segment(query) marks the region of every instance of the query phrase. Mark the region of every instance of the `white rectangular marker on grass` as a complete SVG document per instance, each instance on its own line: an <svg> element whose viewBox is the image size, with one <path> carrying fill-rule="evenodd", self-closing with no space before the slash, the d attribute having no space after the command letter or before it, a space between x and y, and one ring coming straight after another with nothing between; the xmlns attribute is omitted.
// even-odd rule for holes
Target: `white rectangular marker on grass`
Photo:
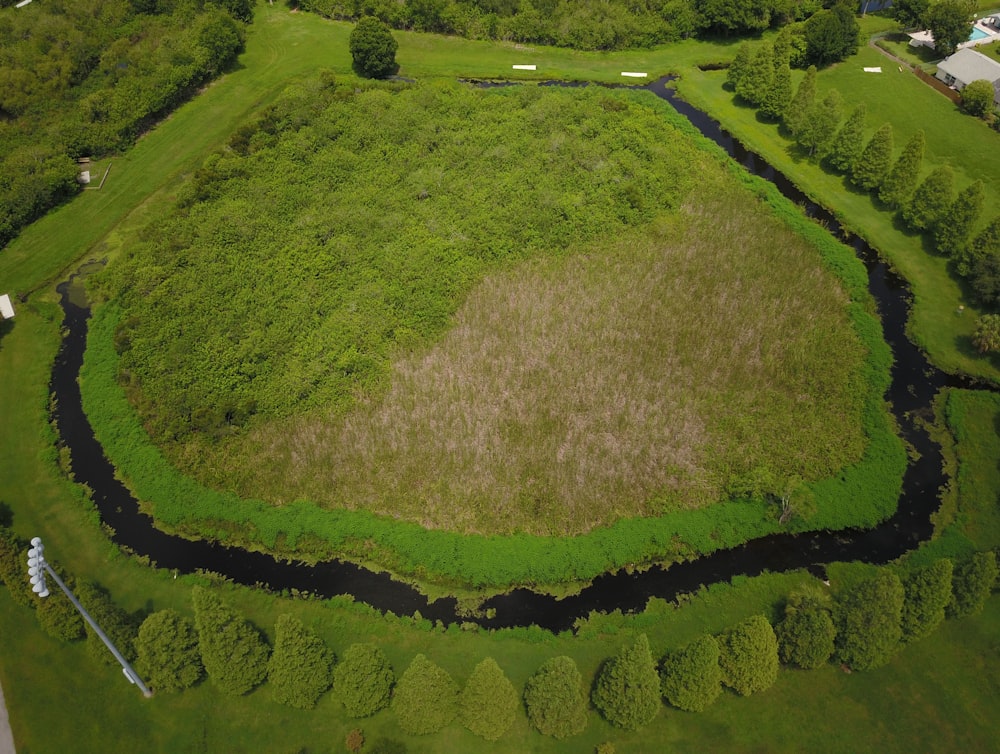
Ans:
<svg viewBox="0 0 1000 754"><path fill-rule="evenodd" d="M626 77L638 78L642 78L647 77L647 73L643 72L621 72L621 76Z"/></svg>
<svg viewBox="0 0 1000 754"><path fill-rule="evenodd" d="M16 8L20 8L24 7L29 4L33 0L21 0L21 2L18 2L15 6Z"/></svg>
<svg viewBox="0 0 1000 754"><path fill-rule="evenodd" d="M525 70L536 71L536 65L513 65L512 68L518 70Z"/></svg>
<svg viewBox="0 0 1000 754"><path fill-rule="evenodd" d="M873 73L881 73L882 71L881 67L864 67L864 72Z"/></svg>
<svg viewBox="0 0 1000 754"><path fill-rule="evenodd" d="M15 313L8 294L0 295L0 315L4 319L10 319L14 317Z"/></svg>

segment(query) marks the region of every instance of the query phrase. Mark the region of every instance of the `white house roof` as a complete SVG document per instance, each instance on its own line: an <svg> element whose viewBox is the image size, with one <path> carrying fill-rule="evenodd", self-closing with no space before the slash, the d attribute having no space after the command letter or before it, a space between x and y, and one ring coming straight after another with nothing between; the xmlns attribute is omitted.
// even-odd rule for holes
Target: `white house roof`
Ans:
<svg viewBox="0 0 1000 754"><path fill-rule="evenodd" d="M950 75L963 84L967 84L973 81L985 79L993 83L1000 79L1000 63L982 54L971 49L965 48L958 51L938 64L938 69Z"/></svg>

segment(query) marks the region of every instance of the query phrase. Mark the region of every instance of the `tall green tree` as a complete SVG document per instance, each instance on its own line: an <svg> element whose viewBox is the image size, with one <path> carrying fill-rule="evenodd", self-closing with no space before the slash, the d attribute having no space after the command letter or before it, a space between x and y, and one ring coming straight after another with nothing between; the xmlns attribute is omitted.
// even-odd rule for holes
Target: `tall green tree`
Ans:
<svg viewBox="0 0 1000 754"><path fill-rule="evenodd" d="M660 707L660 681L646 635L642 633L633 645L622 648L616 656L607 661L599 673L592 695L594 705L610 723L628 730L637 730L652 721Z"/></svg>
<svg viewBox="0 0 1000 754"><path fill-rule="evenodd" d="M908 226L915 230L930 230L944 217L954 201L954 189L955 181L954 172L950 165L944 165L932 171L917 188L911 200L903 210L902 217Z"/></svg>
<svg viewBox="0 0 1000 754"><path fill-rule="evenodd" d="M924 14L924 22L932 34L935 51L944 58L953 54L957 49L959 44L969 39L973 26L971 17L975 9L975 4L973 0L938 0L931 4Z"/></svg>
<svg viewBox="0 0 1000 754"><path fill-rule="evenodd" d="M312 709L320 697L332 684L332 666L335 658L323 640L297 618L288 614L281 614L276 621L274 649L268 662L268 679L276 702L301 709Z"/></svg>
<svg viewBox="0 0 1000 754"><path fill-rule="evenodd" d="M48 597L37 599L36 617L41 628L47 635L60 641L69 642L80 640L85 637L84 621L76 609L60 588L51 589ZM76 585L69 583L71 589Z"/></svg>
<svg viewBox="0 0 1000 754"><path fill-rule="evenodd" d="M387 25L374 16L363 16L354 27L349 38L349 47L355 72L360 76L367 78L385 78L396 73L398 66L395 59L398 44Z"/></svg>
<svg viewBox="0 0 1000 754"><path fill-rule="evenodd" d="M808 110L796 136L796 141L812 156L820 156L824 154L836 131L842 117L843 101L838 90L834 89L828 92L821 101L813 104Z"/></svg>
<svg viewBox="0 0 1000 754"><path fill-rule="evenodd" d="M968 274L971 260L967 258L965 254L972 231L981 214L985 197L984 183L980 180L976 180L960 192L948 211L935 225L933 232L935 246L938 253L951 257L956 261L959 274L964 275Z"/></svg>
<svg viewBox="0 0 1000 754"><path fill-rule="evenodd" d="M975 279L983 268L982 262L991 256L1000 255L1000 216L996 216L968 245L965 257L965 274L969 279L975 288Z"/></svg>
<svg viewBox="0 0 1000 754"><path fill-rule="evenodd" d="M661 691L664 698L672 705L680 709L697 712L702 711L715 702L721 692L722 673L719 663L720 650L716 639L709 635L702 635L680 650L669 653L663 658L661 673Z"/></svg>
<svg viewBox="0 0 1000 754"><path fill-rule="evenodd" d="M842 595L838 601L834 614L837 631L837 660L857 670L872 669L886 664L899 650L902 635L901 618L904 599L904 590L898 575L884 567L872 578L858 584Z"/></svg>
<svg viewBox="0 0 1000 754"><path fill-rule="evenodd" d="M587 726L586 698L582 686L582 678L574 660L566 655L548 659L528 680L525 687L524 698L529 720L540 733L560 739L564 739L582 733Z"/></svg>
<svg viewBox="0 0 1000 754"><path fill-rule="evenodd" d="M738 48L736 54L727 71L726 83L732 87L733 91L738 93L740 90L741 83L749 70L752 58L752 48L748 43L744 42Z"/></svg>
<svg viewBox="0 0 1000 754"><path fill-rule="evenodd" d="M897 209L905 204L916 188L921 168L925 147L925 136L923 130L918 130L906 143L901 154L879 188L879 199L884 203Z"/></svg>
<svg viewBox="0 0 1000 754"><path fill-rule="evenodd" d="M458 686L448 672L421 654L418 654L401 676L393 694L391 706L397 717L401 728L410 735L423 735L440 731L456 718L458 711Z"/></svg>
<svg viewBox="0 0 1000 754"><path fill-rule="evenodd" d="M891 123L885 123L873 135L852 168L851 179L856 186L868 190L877 189L885 178L891 162L893 150L893 129Z"/></svg>
<svg viewBox="0 0 1000 754"><path fill-rule="evenodd" d="M739 96L751 105L758 107L764 102L771 85L774 74L773 49L769 43L763 43L757 49L752 57L746 73L742 78L736 91Z"/></svg>
<svg viewBox="0 0 1000 754"><path fill-rule="evenodd" d="M493 658L484 658L473 670L460 696L460 718L463 725L476 735L490 741L496 741L506 733L514 721L519 702L519 696L513 685Z"/></svg>
<svg viewBox="0 0 1000 754"><path fill-rule="evenodd" d="M986 118L994 111L995 90L992 82L985 79L980 79L968 83L961 91L961 105L966 112L977 117Z"/></svg>
<svg viewBox="0 0 1000 754"><path fill-rule="evenodd" d="M333 672L335 694L343 704L348 715L353 718L363 718L374 714L388 705L392 688L395 682L395 675L384 653L375 644L365 643L355 643L348 648Z"/></svg>
<svg viewBox="0 0 1000 754"><path fill-rule="evenodd" d="M978 614L983 608L998 578L998 567L996 555L993 551L977 552L967 560L956 565L953 572L952 587L952 598L947 609L948 617L955 618Z"/></svg>
<svg viewBox="0 0 1000 754"><path fill-rule="evenodd" d="M719 637L720 661L723 683L741 695L747 696L770 688L776 680L779 666L777 640L772 626L764 616L758 615L745 620L725 632Z"/></svg>
<svg viewBox="0 0 1000 754"><path fill-rule="evenodd" d="M815 66L809 66L793 97L785 114L785 125L793 137L797 136L806 121L807 114L811 111L816 100L816 84L817 70Z"/></svg>
<svg viewBox="0 0 1000 754"><path fill-rule="evenodd" d="M247 693L262 682L266 678L269 649L259 631L243 617L222 602L215 594L201 587L194 587L193 592L194 613L202 662L209 677L216 686L226 693L237 696Z"/></svg>
<svg viewBox="0 0 1000 754"><path fill-rule="evenodd" d="M204 674L198 643L198 636L193 622L171 608L151 613L141 624L135 644L137 653L136 669L145 679L150 687L158 693L181 691L197 683Z"/></svg>
<svg viewBox="0 0 1000 754"><path fill-rule="evenodd" d="M828 163L838 171L850 174L864 148L864 131L867 114L867 107L865 103L860 103L854 108L846 121L838 131L832 142L826 158Z"/></svg>
<svg viewBox="0 0 1000 754"><path fill-rule="evenodd" d="M822 67L841 61L856 53L860 42L860 27L850 7L841 1L830 10L821 10L812 15L805 23L804 32L806 44L806 59L810 64Z"/></svg>
<svg viewBox="0 0 1000 754"><path fill-rule="evenodd" d="M945 611L951 600L952 590L953 562L949 559L942 558L927 566L920 568L909 574L903 579L904 593L904 600L901 618L901 625L904 642L922 638L931 634L945 618Z"/></svg>
<svg viewBox="0 0 1000 754"><path fill-rule="evenodd" d="M124 657L132 663L136 658L134 643L138 632L139 622L126 611L115 604L106 590L87 580L78 580L74 593L80 602ZM93 629L85 622L86 642L87 653L93 658L108 665L116 665L116 659Z"/></svg>
<svg viewBox="0 0 1000 754"><path fill-rule="evenodd" d="M775 120L781 120L786 112L792 97L791 70L787 63L775 68L772 80L760 108L760 113L766 117Z"/></svg>
<svg viewBox="0 0 1000 754"><path fill-rule="evenodd" d="M792 36L790 27L786 25L782 27L776 36L773 42L773 56L775 71L783 67L791 65L792 47Z"/></svg>
<svg viewBox="0 0 1000 754"><path fill-rule="evenodd" d="M924 15L930 5L930 0L894 0L890 8L890 12L903 28L914 28L923 26Z"/></svg>
<svg viewBox="0 0 1000 754"><path fill-rule="evenodd" d="M775 627L779 648L779 656L782 662L808 669L820 667L827 662L834 652L836 631L829 608L823 601L811 595L796 594L790 597L785 609L785 616Z"/></svg>

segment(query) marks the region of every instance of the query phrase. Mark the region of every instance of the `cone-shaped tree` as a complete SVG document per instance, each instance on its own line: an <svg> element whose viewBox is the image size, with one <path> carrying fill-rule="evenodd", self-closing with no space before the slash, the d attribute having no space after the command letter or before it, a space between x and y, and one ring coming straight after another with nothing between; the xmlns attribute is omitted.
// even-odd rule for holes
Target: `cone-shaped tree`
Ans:
<svg viewBox="0 0 1000 754"><path fill-rule="evenodd" d="M739 92L741 83L749 70L752 57L752 51L750 45L744 41L738 48L736 54L727 71L726 83L731 86L735 92Z"/></svg>
<svg viewBox="0 0 1000 754"><path fill-rule="evenodd" d="M932 633L945 618L945 611L951 599L953 567L952 560L942 558L928 566L918 569L903 579L904 593L904 600L901 618L901 625L904 641L909 641L925 637Z"/></svg>
<svg viewBox="0 0 1000 754"><path fill-rule="evenodd" d="M826 663L834 652L834 642L836 631L829 609L819 600L810 596L796 595L790 598L785 610L785 617L774 627L779 646L779 658L786 664L793 664L806 669L818 668Z"/></svg>
<svg viewBox="0 0 1000 754"><path fill-rule="evenodd" d="M559 656L547 660L526 683L524 697L529 720L540 733L562 739L581 733L587 727L586 699L582 686L582 679L574 659L566 656Z"/></svg>
<svg viewBox="0 0 1000 754"><path fill-rule="evenodd" d="M773 43L773 55L775 71L783 67L790 66L791 62L792 44L792 37L790 28L787 25L782 27L776 36Z"/></svg>
<svg viewBox="0 0 1000 754"><path fill-rule="evenodd" d="M844 173L850 173L864 148L864 131L867 108L865 104L861 103L854 108L847 120L837 133L832 142L826 159L831 166Z"/></svg>
<svg viewBox="0 0 1000 754"><path fill-rule="evenodd" d="M935 247L940 254L952 257L956 261L959 274L964 275L968 274L970 261L965 255L970 235L982 211L984 200L984 186L982 180L976 180L961 192L943 217L935 224L933 232Z"/></svg>
<svg viewBox="0 0 1000 754"><path fill-rule="evenodd" d="M799 144L809 152L810 156L823 155L836 132L842 116L843 100L838 90L830 90L824 98L810 108L799 128L796 139Z"/></svg>
<svg viewBox="0 0 1000 754"><path fill-rule="evenodd" d="M976 236L971 245L974 258L979 259L987 256L991 254L1000 254L1000 215L998 215Z"/></svg>
<svg viewBox="0 0 1000 754"><path fill-rule="evenodd" d="M962 617L980 613L997 580L998 568L996 556L993 551L977 552L969 559L955 566L952 583L952 599L947 608L948 617Z"/></svg>
<svg viewBox="0 0 1000 754"><path fill-rule="evenodd" d="M873 190L879 187L886 176L890 165L893 151L893 129L891 123L884 123L875 133L862 152L852 169L851 180L856 186L868 190Z"/></svg>
<svg viewBox="0 0 1000 754"><path fill-rule="evenodd" d="M879 199L884 203L894 208L899 208L905 204L916 188L925 149L925 133L921 130L915 133L906 144L901 154L879 188Z"/></svg>
<svg viewBox="0 0 1000 754"><path fill-rule="evenodd" d="M749 104L759 107L764 101L770 88L774 73L773 52L771 44L765 43L760 45L752 57L746 72L739 83L736 93Z"/></svg>
<svg viewBox="0 0 1000 754"><path fill-rule="evenodd" d="M593 703L606 719L614 725L629 730L637 730L650 722L655 716L660 707L660 681L646 635L642 633L633 645L622 648L617 655L606 662L598 676L592 695Z"/></svg>
<svg viewBox="0 0 1000 754"><path fill-rule="evenodd" d="M343 704L349 717L363 718L374 714L388 705L392 688L395 681L395 676L389 663L382 651L376 645L365 643L357 643L350 646L334 669L334 692Z"/></svg>
<svg viewBox="0 0 1000 754"><path fill-rule="evenodd" d="M216 686L226 693L237 695L245 694L262 682L266 678L269 650L259 631L235 611L226 605L212 593L202 587L194 587L193 594L195 620L202 662L209 677Z"/></svg>
<svg viewBox="0 0 1000 754"><path fill-rule="evenodd" d="M792 96L791 73L790 67L786 64L776 67L770 86L762 103L760 109L761 114L773 120L781 120L789 105Z"/></svg>
<svg viewBox="0 0 1000 754"><path fill-rule="evenodd" d="M76 584L75 594L80 602L124 657L132 663L136 658L134 643L139 629L138 621L113 602L109 593L92 582L80 579ZM93 658L105 664L114 665L117 661L100 638L89 625L85 624L87 653Z"/></svg>
<svg viewBox="0 0 1000 754"><path fill-rule="evenodd" d="M145 679L150 687L158 693L180 691L190 687L199 681L204 673L198 645L198 637L194 623L171 608L151 613L141 624L135 644L137 652L136 669Z"/></svg>
<svg viewBox="0 0 1000 754"><path fill-rule="evenodd" d="M423 735L440 731L456 717L458 710L458 687L449 673L419 653L400 677L392 697L391 708L396 714L402 729L412 735Z"/></svg>
<svg viewBox="0 0 1000 754"><path fill-rule="evenodd" d="M785 113L785 125L793 137L797 136L816 100L816 81L817 71L815 66L810 66L807 70L795 93Z"/></svg>
<svg viewBox="0 0 1000 754"><path fill-rule="evenodd" d="M296 617L283 613L276 621L274 650L268 663L268 679L276 702L301 709L312 709L319 698L332 684L331 670L334 658L332 653L322 640Z"/></svg>
<svg viewBox="0 0 1000 754"><path fill-rule="evenodd" d="M904 595L902 583L895 573L887 569L881 569L876 576L860 583L842 595L836 607L834 615L837 628L837 660L859 671L885 665L900 649L901 629L901 617Z"/></svg>
<svg viewBox="0 0 1000 754"><path fill-rule="evenodd" d="M720 661L724 684L732 688L740 695L750 695L767 689L776 681L778 670L778 652L777 641L773 628L764 616L758 614L746 620L725 632L719 637Z"/></svg>
<svg viewBox="0 0 1000 754"><path fill-rule="evenodd" d="M911 200L902 212L902 217L908 226L915 230L930 230L944 217L954 200L954 189L955 181L953 169L947 164L934 170L918 187Z"/></svg>
<svg viewBox="0 0 1000 754"><path fill-rule="evenodd" d="M721 692L722 671L719 665L719 644L713 636L703 635L692 642L684 648L668 654L663 658L661 676L661 691L665 699L672 705L680 709L697 712L702 711L715 702Z"/></svg>
<svg viewBox="0 0 1000 754"><path fill-rule="evenodd" d="M487 740L496 741L508 730L514 721L519 701L519 696L513 685L499 666L492 658L486 658L477 664L467 682L460 699L460 716L462 724L473 733Z"/></svg>

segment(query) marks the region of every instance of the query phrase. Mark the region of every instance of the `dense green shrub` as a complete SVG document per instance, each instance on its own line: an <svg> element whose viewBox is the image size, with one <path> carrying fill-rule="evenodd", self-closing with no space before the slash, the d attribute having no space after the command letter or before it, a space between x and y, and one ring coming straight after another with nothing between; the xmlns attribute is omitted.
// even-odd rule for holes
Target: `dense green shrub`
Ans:
<svg viewBox="0 0 1000 754"><path fill-rule="evenodd" d="M388 26L373 16L364 16L358 21L349 38L349 46L355 72L366 78L384 78L396 73L398 69L395 58L398 45Z"/></svg>
<svg viewBox="0 0 1000 754"><path fill-rule="evenodd" d="M449 673L428 659L422 654L418 654L400 677L393 694L391 707L398 719L401 729L412 735L423 735L439 731L455 719L458 712L458 687Z"/></svg>
<svg viewBox="0 0 1000 754"><path fill-rule="evenodd" d="M199 649L203 665L211 681L226 693L238 696L247 693L262 682L266 678L269 649L258 630L211 592L201 587L194 587L193 594L195 625L198 633Z"/></svg>
<svg viewBox="0 0 1000 754"><path fill-rule="evenodd" d="M763 615L757 615L744 621L723 633L718 639L723 683L741 695L747 696L770 688L778 677L778 646L773 627Z"/></svg>
<svg viewBox="0 0 1000 754"><path fill-rule="evenodd" d="M860 28L853 11L845 2L838 2L831 10L819 10L805 22L804 33L806 44L805 58L811 64L821 67L843 60L856 53L860 42Z"/></svg>
<svg viewBox="0 0 1000 754"><path fill-rule="evenodd" d="M35 607L35 599L28 579L27 568L27 552L29 548L28 543L22 540L11 530L5 526L0 526L0 581L6 585L13 601L18 605Z"/></svg>
<svg viewBox="0 0 1000 754"><path fill-rule="evenodd" d="M131 663L136 660L135 641L139 627L139 621L132 615L115 604L106 590L89 581L78 580L74 592L80 602L121 654ZM113 665L118 661L89 625L85 623L86 641L86 649L90 656L106 664Z"/></svg>
<svg viewBox="0 0 1000 754"><path fill-rule="evenodd" d="M75 607L64 593L49 580L50 588L48 597L38 599L36 614L40 626L44 632L53 638L66 642L77 641L85 637L84 620ZM72 589L72 584L67 585Z"/></svg>
<svg viewBox="0 0 1000 754"><path fill-rule="evenodd" d="M193 622L171 608L151 613L141 624L135 644L137 652L136 670L145 678L149 686L158 693L164 692L181 691L192 686L202 678L204 672L198 644L198 635Z"/></svg>
<svg viewBox="0 0 1000 754"><path fill-rule="evenodd" d="M355 643L350 646L333 670L335 696L343 703L348 716L355 718L363 718L374 714L388 705L392 688L395 682L395 676L385 656L376 645L365 643Z"/></svg>
<svg viewBox="0 0 1000 754"><path fill-rule="evenodd" d="M874 134L860 154L851 171L851 181L859 187L868 190L876 190L885 179L891 162L893 150L893 128L891 123L884 123Z"/></svg>
<svg viewBox="0 0 1000 754"><path fill-rule="evenodd" d="M525 687L524 698L529 720L540 733L562 739L582 733L587 725L586 699L582 686L582 678L574 660L566 655L548 659L528 680Z"/></svg>
<svg viewBox="0 0 1000 754"><path fill-rule="evenodd" d="M786 664L793 664L806 669L818 668L827 662L834 652L836 631L829 608L822 600L812 595L792 595L786 605L784 618L774 627L778 642L780 660Z"/></svg>
<svg viewBox="0 0 1000 754"><path fill-rule="evenodd" d="M992 113L994 109L995 90L992 82L984 79L969 82L961 91L961 105L969 113L977 117L985 117Z"/></svg>
<svg viewBox="0 0 1000 754"><path fill-rule="evenodd" d="M721 692L722 673L719 663L720 650L717 640L712 635L702 635L684 648L670 653L663 658L661 673L661 690L664 697L670 704L680 709L697 712L702 711L715 702Z"/></svg>
<svg viewBox="0 0 1000 754"><path fill-rule="evenodd" d="M998 570L996 554L992 551L977 552L967 560L955 565L952 580L952 597L947 609L948 617L961 617L978 614L982 609L997 580Z"/></svg>
<svg viewBox="0 0 1000 754"><path fill-rule="evenodd" d="M904 641L910 641L930 635L945 618L945 611L951 600L952 592L953 563L950 559L942 558L931 564L906 575L902 580L904 588L904 601L901 616L902 637Z"/></svg>
<svg viewBox="0 0 1000 754"><path fill-rule="evenodd" d="M902 636L901 619L904 600L904 588L898 576L888 569L880 569L877 575L858 584L839 597L834 613L835 622L837 627L836 654L838 660L856 670L872 669L886 664L899 650Z"/></svg>
<svg viewBox="0 0 1000 754"><path fill-rule="evenodd" d="M460 716L462 724L475 734L487 740L496 741L512 726L519 702L519 695L503 671L492 658L486 658L476 665L463 690L460 699Z"/></svg>
<svg viewBox="0 0 1000 754"><path fill-rule="evenodd" d="M322 639L309 629L297 618L288 614L281 614L276 621L274 647L268 663L268 677L274 699L280 703L302 709L311 709L319 698L332 684L331 674L334 656Z"/></svg>
<svg viewBox="0 0 1000 754"><path fill-rule="evenodd" d="M618 654L605 663L598 674L592 694L593 704L609 722L616 726L630 730L637 730L651 722L660 708L660 681L646 635L642 633L632 646L622 647Z"/></svg>

